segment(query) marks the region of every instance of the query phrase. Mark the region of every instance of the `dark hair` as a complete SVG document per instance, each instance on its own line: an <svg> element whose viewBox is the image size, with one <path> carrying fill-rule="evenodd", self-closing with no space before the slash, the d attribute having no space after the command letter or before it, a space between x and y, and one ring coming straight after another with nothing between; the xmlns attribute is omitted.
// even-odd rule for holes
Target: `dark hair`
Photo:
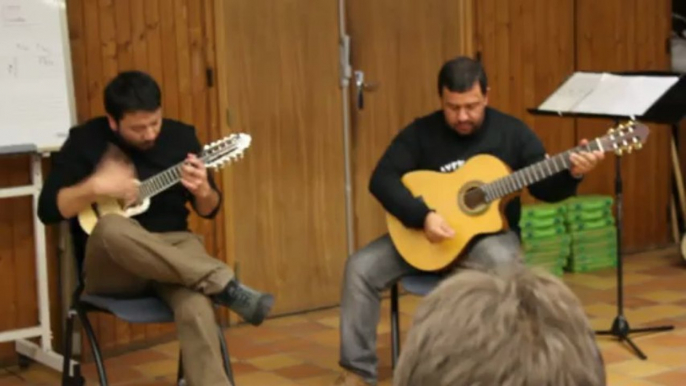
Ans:
<svg viewBox="0 0 686 386"><path fill-rule="evenodd" d="M464 92L472 88L474 83L478 81L482 92L485 95L487 91L487 76L480 62L464 56L461 56L446 62L442 67L438 76L438 92L440 96L444 86L453 92Z"/></svg>
<svg viewBox="0 0 686 386"><path fill-rule="evenodd" d="M118 74L106 87L104 91L104 106L108 114L118 122L121 120L126 113L137 111L142 111L151 112L157 110L161 105L161 93L160 88L156 81L148 74L140 71L126 71Z"/></svg>

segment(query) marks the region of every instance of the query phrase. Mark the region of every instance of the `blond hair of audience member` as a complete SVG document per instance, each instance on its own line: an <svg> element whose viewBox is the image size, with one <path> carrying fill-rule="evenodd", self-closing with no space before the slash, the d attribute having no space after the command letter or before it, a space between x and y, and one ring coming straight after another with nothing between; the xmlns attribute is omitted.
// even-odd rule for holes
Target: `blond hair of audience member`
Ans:
<svg viewBox="0 0 686 386"><path fill-rule="evenodd" d="M520 268L507 272L489 273L473 270L462 270L447 278L420 303L400 357L394 376L394 386L600 386L606 384L603 361L594 339L592 331L579 300L558 278L546 273Z"/></svg>

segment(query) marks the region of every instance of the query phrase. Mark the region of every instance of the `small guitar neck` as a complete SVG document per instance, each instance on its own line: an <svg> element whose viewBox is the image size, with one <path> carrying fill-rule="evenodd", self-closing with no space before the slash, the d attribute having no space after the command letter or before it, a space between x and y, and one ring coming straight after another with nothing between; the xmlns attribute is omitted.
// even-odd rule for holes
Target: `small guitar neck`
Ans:
<svg viewBox="0 0 686 386"><path fill-rule="evenodd" d="M222 167L225 163L233 161L243 157L243 151L250 146L251 140L251 136L243 133L234 133L210 144L206 145L198 156L199 160L208 168L217 169ZM185 162L184 160L175 165L143 181L139 188L139 199L144 200L152 197L162 192L178 183L181 179L181 169Z"/></svg>
<svg viewBox="0 0 686 386"><path fill-rule="evenodd" d="M139 196L141 200L152 197L173 186L181 180L181 168L183 161L143 181L140 186L139 191Z"/></svg>
<svg viewBox="0 0 686 386"><path fill-rule="evenodd" d="M521 190L525 187L550 177L564 170L570 169L571 165L570 158L571 154L583 151L589 152L596 151L604 151L601 145L600 141L596 140L585 146L579 146L516 171L509 175L482 186L481 189L485 194L486 201L490 202Z"/></svg>

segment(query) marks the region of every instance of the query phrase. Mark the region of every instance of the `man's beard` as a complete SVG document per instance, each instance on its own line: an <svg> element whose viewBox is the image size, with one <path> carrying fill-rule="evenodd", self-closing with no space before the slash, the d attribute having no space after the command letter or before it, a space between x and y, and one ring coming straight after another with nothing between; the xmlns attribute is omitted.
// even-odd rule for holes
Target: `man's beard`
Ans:
<svg viewBox="0 0 686 386"><path fill-rule="evenodd" d="M467 136L476 133L480 128L480 124L474 123L476 122L474 122L468 121L459 123L454 127L453 128L458 134ZM468 128L469 132L464 132L461 130L467 130Z"/></svg>
<svg viewBox="0 0 686 386"><path fill-rule="evenodd" d="M119 127L114 131L117 144L124 150L128 152L144 152L151 149L154 145L154 141L147 141L140 144L134 144L127 140L121 135L120 129Z"/></svg>

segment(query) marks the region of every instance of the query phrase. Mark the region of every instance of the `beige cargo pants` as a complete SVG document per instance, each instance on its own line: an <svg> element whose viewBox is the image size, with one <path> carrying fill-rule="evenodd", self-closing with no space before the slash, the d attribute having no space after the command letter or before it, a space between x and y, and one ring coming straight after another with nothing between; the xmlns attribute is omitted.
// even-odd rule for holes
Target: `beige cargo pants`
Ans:
<svg viewBox="0 0 686 386"><path fill-rule="evenodd" d="M224 263L208 255L200 238L189 232L150 233L135 221L118 215L107 215L100 219L87 241L84 265L85 292L91 294L117 296L136 296L152 290L156 292L173 310L183 358L185 378L188 386L225 386L230 384L223 367L214 311L209 296L222 290L233 277L233 271Z"/></svg>

